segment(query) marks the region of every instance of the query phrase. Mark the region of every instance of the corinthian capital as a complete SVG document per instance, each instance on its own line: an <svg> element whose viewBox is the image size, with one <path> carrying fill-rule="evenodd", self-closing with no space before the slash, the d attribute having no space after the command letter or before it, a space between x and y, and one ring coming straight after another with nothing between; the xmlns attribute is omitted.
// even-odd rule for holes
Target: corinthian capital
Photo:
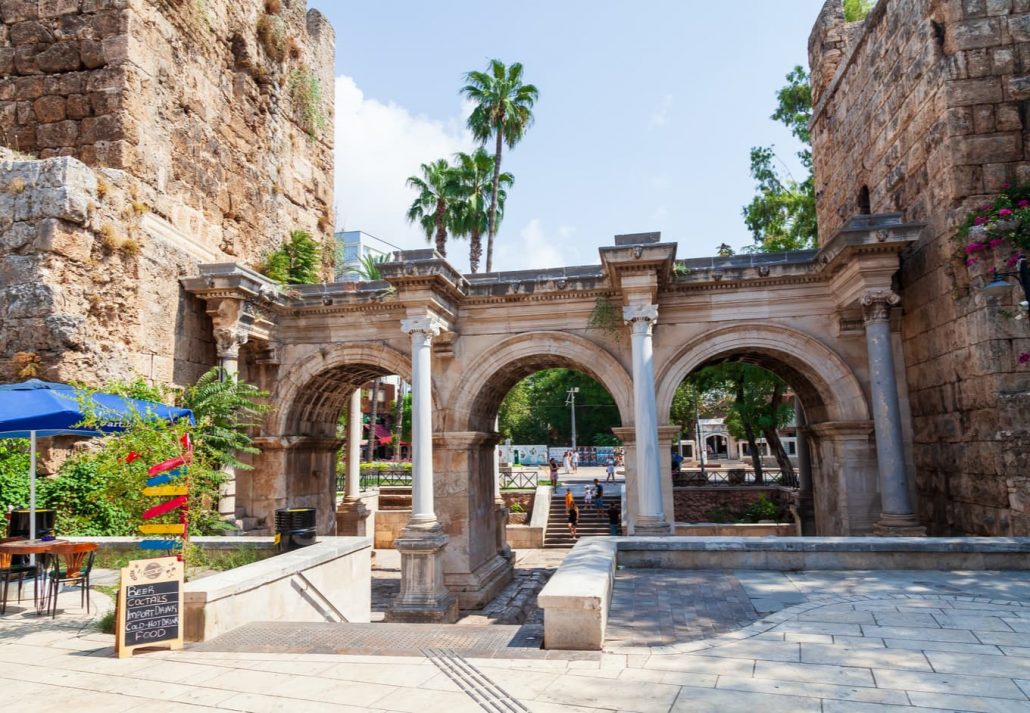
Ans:
<svg viewBox="0 0 1030 713"><path fill-rule="evenodd" d="M401 320L401 327L404 332L410 334L419 333L431 338L439 335L444 329L445 325L439 318L432 316L410 318Z"/></svg>
<svg viewBox="0 0 1030 713"><path fill-rule="evenodd" d="M226 327L217 327L213 330L216 343L216 353L219 358L238 358L240 346L244 344L248 341L248 333L238 328Z"/></svg>
<svg viewBox="0 0 1030 713"><path fill-rule="evenodd" d="M888 320L890 309L900 303L900 296L888 289L878 289L866 292L861 299L864 319L865 323Z"/></svg>
<svg viewBox="0 0 1030 713"><path fill-rule="evenodd" d="M623 318L625 322L631 324L642 322L652 325L657 321L658 311L658 305L631 305L623 307Z"/></svg>

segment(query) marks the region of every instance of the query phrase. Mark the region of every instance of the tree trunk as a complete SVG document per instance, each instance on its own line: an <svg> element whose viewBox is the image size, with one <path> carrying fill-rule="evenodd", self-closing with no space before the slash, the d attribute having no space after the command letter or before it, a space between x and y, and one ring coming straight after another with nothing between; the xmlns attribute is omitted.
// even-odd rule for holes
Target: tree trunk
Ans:
<svg viewBox="0 0 1030 713"><path fill-rule="evenodd" d="M785 450L775 425L770 428L763 428L763 435L776 459L781 472L780 484L793 487L797 484L793 467ZM774 421L782 401L783 391L783 385L778 383L774 388L769 408Z"/></svg>
<svg viewBox="0 0 1030 713"><path fill-rule="evenodd" d="M479 264L482 254L482 245L481 234L478 228L473 230L470 236L470 271L474 274L478 272Z"/></svg>
<svg viewBox="0 0 1030 713"><path fill-rule="evenodd" d="M497 227L497 202L499 190L499 181L501 170L502 146L502 134L501 129L504 119L503 111L498 122L495 150L493 184L489 218L486 265L486 272L492 272L492 260L494 243Z"/></svg>
<svg viewBox="0 0 1030 713"><path fill-rule="evenodd" d="M755 474L755 484L763 483L763 476L760 452L757 446L755 430L754 426L749 419L745 417L744 413L741 413L741 423L744 429ZM742 378L736 382L736 395L737 403L741 404L745 404L744 383Z"/></svg>
<svg viewBox="0 0 1030 713"><path fill-rule="evenodd" d="M394 447L394 461L401 461L401 444L403 429L403 407L402 386L403 382L399 381L397 389L395 405L395 424Z"/></svg>
<svg viewBox="0 0 1030 713"><path fill-rule="evenodd" d="M371 416L368 440L367 445L367 456L366 460L371 464L374 460L374 453L376 442L375 430L377 415L379 378L375 378L373 382L371 393Z"/></svg>
<svg viewBox="0 0 1030 713"><path fill-rule="evenodd" d="M442 256L446 256L446 247L447 235L445 218L446 216L446 202L442 199L438 200L434 218L435 218L436 229L435 248L438 253Z"/></svg>

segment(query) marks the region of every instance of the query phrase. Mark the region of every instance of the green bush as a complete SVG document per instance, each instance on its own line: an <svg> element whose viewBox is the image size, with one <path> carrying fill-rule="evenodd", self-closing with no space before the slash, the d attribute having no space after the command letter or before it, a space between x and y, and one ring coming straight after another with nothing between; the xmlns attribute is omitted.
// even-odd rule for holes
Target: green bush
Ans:
<svg viewBox="0 0 1030 713"><path fill-rule="evenodd" d="M768 520L779 521L781 514L781 508L765 495L761 495L757 500L749 505L744 511L741 519L745 522L757 522L761 520Z"/></svg>
<svg viewBox="0 0 1030 713"><path fill-rule="evenodd" d="M0 510L5 513L9 507L21 507L28 505L29 495L29 471L30 463L28 441L15 439L1 439L0 444Z"/></svg>

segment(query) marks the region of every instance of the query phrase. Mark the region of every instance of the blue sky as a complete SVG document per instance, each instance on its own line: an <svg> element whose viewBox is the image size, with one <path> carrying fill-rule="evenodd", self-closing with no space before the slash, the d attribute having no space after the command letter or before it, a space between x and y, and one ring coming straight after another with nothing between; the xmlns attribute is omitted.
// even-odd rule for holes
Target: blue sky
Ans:
<svg viewBox="0 0 1030 713"><path fill-rule="evenodd" d="M665 241L679 242L679 257L711 255L722 241L738 248L752 241L740 213L755 191L747 167L750 146L774 144L791 171L801 176L793 153L799 148L785 128L769 119L785 75L795 64L807 64L807 38L823 0L743 0L733 3L673 1L527 0L517 3L380 1L360 3L308 0L331 19L336 31L336 199L338 228L363 230L405 248L426 247L426 240L403 216L414 195L403 182L420 164L474 146L463 126L468 110L458 93L464 71L484 68L491 57L524 63L526 79L540 88L535 124L520 145L505 155L503 167L517 177L497 241L494 269L526 269L598 262L597 249L618 233L661 231ZM467 241L453 241L448 255L459 269L467 269Z"/></svg>

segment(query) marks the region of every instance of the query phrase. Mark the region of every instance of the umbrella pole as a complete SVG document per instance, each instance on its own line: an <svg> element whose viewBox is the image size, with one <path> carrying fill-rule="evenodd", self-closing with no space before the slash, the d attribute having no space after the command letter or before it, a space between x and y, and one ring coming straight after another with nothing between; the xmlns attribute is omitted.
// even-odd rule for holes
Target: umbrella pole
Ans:
<svg viewBox="0 0 1030 713"><path fill-rule="evenodd" d="M29 535L30 540L36 540L36 522L35 518L36 504L36 473L37 465L36 460L37 434L35 430L30 432L30 497L29 508L30 512ZM30 564L35 565L35 556L30 554Z"/></svg>

